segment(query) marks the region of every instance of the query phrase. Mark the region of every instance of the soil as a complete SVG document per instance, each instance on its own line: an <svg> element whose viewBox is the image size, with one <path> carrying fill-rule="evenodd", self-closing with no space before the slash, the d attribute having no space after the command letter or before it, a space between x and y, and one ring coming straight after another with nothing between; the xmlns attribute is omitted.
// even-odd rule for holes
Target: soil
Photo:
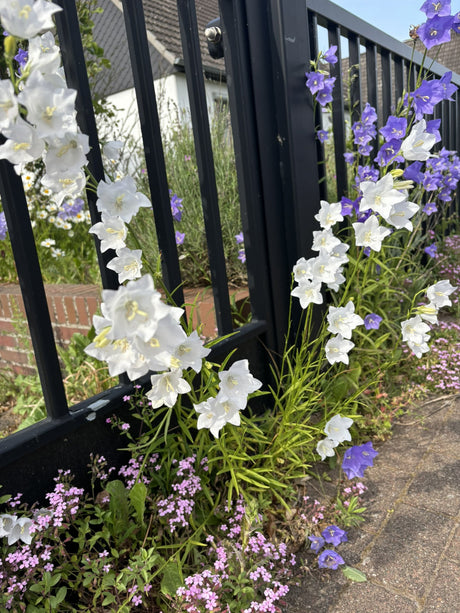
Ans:
<svg viewBox="0 0 460 613"><path fill-rule="evenodd" d="M22 419L20 415L14 413L15 402L13 398L9 398L1 401L0 410L0 438L3 438L17 430L20 424Z"/></svg>

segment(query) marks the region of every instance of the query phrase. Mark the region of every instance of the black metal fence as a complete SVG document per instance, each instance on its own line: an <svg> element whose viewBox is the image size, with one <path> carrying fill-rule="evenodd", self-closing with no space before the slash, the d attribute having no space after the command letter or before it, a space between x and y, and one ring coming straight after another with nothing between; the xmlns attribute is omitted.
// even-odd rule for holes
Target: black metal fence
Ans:
<svg viewBox="0 0 460 613"><path fill-rule="evenodd" d="M329 42L339 46L339 61L332 71L337 80L332 113L338 194L347 190L347 175L344 159L346 128L342 75L341 38L347 39L349 63L353 71L351 118L356 117L367 99L386 119L409 78L409 66L421 63L421 54L411 54L411 49L325 0L219 0L247 265L252 321L214 346L212 357L217 359L235 347L242 356L250 356L251 368L259 377L268 378L268 349L276 354L282 350L288 317L291 269L296 260L307 253L320 198L326 196L325 183L321 182L323 151L315 136L319 120L306 89L304 74L318 51L318 26L327 29ZM131 392L131 384L125 383L75 406L68 408L22 182L7 161L0 161L0 189L49 418L0 442L0 483L26 491L46 488L57 466L84 467L91 449L109 456L117 441L103 417L121 409L123 396ZM233 331L203 76L195 9L194 0L177 0L178 11L202 199L218 330L221 337ZM180 273L143 12L141 0L122 0L143 139L153 210L162 259L164 282L179 304L183 301ZM91 150L89 157L90 171L97 180L105 178L102 163L74 1L55 0L64 10L55 16L68 85L77 90L78 121L83 132L89 135ZM458 149L458 95L453 102L443 104L441 111L446 147ZM116 277L104 267L110 255L98 253L104 288L116 288ZM94 192L87 194L93 224L99 220ZM435 64L430 67L433 74L442 75L447 69ZM460 86L460 77L454 74L453 82Z"/></svg>

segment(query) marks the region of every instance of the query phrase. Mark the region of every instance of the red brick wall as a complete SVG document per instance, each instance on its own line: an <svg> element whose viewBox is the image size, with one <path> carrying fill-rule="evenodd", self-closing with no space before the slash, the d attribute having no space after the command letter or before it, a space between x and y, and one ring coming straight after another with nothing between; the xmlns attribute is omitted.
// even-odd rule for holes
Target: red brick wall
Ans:
<svg viewBox="0 0 460 613"><path fill-rule="evenodd" d="M75 333L87 334L92 324L92 318L99 307L101 290L97 285L67 285L49 285L45 286L49 311L56 341L63 347ZM0 369L11 367L16 373L31 374L36 372L30 338L20 289L18 285L10 284L0 285ZM208 288L192 288L184 291L186 305L197 303L193 319L194 327L203 323L203 334L207 337L215 337L216 328L212 291ZM230 293L235 295L235 300L243 300L249 295L246 288L238 290L231 290ZM187 313L190 314L190 307L186 307Z"/></svg>
<svg viewBox="0 0 460 613"><path fill-rule="evenodd" d="M92 318L100 303L100 288L95 285L72 285L53 285L45 286L49 311L56 340L60 345L65 345L76 331L86 335L92 324ZM14 371L26 374L35 372L33 357L21 292L18 285L8 284L0 286L0 368L12 367Z"/></svg>

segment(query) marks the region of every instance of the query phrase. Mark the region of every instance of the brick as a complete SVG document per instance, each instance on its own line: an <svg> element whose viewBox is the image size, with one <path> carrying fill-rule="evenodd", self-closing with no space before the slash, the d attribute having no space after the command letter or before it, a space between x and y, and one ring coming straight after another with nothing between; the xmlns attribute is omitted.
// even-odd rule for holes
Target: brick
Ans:
<svg viewBox="0 0 460 613"><path fill-rule="evenodd" d="M72 295L77 296L81 296L98 298L101 292L101 288L96 285L73 285L72 288Z"/></svg>
<svg viewBox="0 0 460 613"><path fill-rule="evenodd" d="M86 306L84 297L80 296L75 296L75 303L77 311L78 316L79 324L90 327L90 321L86 310Z"/></svg>
<svg viewBox="0 0 460 613"><path fill-rule="evenodd" d="M53 302L51 297L46 295L48 310L51 322L55 321L55 315Z"/></svg>
<svg viewBox="0 0 460 613"><path fill-rule="evenodd" d="M0 351L1 356L7 363L24 364L29 364L29 353L20 351L12 350L5 350Z"/></svg>
<svg viewBox="0 0 460 613"><path fill-rule="evenodd" d="M0 319L0 332L3 334L10 334L14 336L17 336L17 331L14 325L11 321L1 321Z"/></svg>
<svg viewBox="0 0 460 613"><path fill-rule="evenodd" d="M188 320L192 311L193 315L192 319L194 328L198 328L198 325L202 324L202 328L201 333L208 338L216 337L216 322L214 308L214 304L208 301L197 303L196 307L185 305Z"/></svg>
<svg viewBox="0 0 460 613"><path fill-rule="evenodd" d="M86 299L87 309L90 316L91 323L92 323L92 319L98 310L100 302L101 301L97 298L93 296L87 296Z"/></svg>
<svg viewBox="0 0 460 613"><path fill-rule="evenodd" d="M18 345L18 341L17 337L2 334L1 336L0 334L0 348L5 347L15 347Z"/></svg>
<svg viewBox="0 0 460 613"><path fill-rule="evenodd" d="M66 315L62 297L58 296L54 296L53 299L54 306L54 310L56 315L56 322L61 324L66 322Z"/></svg>
<svg viewBox="0 0 460 613"><path fill-rule="evenodd" d="M56 336L60 342L64 341L65 342L70 340L75 333L85 334L85 329L81 328L73 327L68 327L60 326L56 331Z"/></svg>
<svg viewBox="0 0 460 613"><path fill-rule="evenodd" d="M0 316L9 319L12 317L11 308L10 310L9 296L5 294L0 296Z"/></svg>
<svg viewBox="0 0 460 613"><path fill-rule="evenodd" d="M75 310L73 298L66 295L63 299L67 316L66 318L66 322L70 324L74 324L78 323L77 315Z"/></svg>
<svg viewBox="0 0 460 613"><path fill-rule="evenodd" d="M25 310L22 295L10 295L9 297L10 309L13 317L20 315L25 316Z"/></svg>
<svg viewBox="0 0 460 613"><path fill-rule="evenodd" d="M11 367L12 371L17 375L21 374L22 375L36 375L37 371L35 367L30 365L25 365L12 364Z"/></svg>

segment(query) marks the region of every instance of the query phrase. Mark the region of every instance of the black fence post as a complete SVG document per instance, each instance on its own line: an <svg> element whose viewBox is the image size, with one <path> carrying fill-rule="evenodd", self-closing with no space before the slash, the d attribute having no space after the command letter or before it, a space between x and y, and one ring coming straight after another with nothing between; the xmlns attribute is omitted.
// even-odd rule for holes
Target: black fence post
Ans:
<svg viewBox="0 0 460 613"><path fill-rule="evenodd" d="M204 82L195 5L192 0L177 0L184 60L192 123L204 219L209 258L209 263L215 307L217 328L220 334L226 334L231 333L233 329L226 268L221 226L211 138Z"/></svg>
<svg viewBox="0 0 460 613"><path fill-rule="evenodd" d="M62 11L56 13L55 18L64 69L68 86L77 91L76 106L78 124L83 134L88 135L90 148L88 156L88 170L97 183L105 178L95 117L86 67L83 47L79 29L79 23L75 0L56 0L56 4L62 7ZM101 254L99 238L94 237L95 245L103 288L115 289L119 286L117 274L105 265L114 257L114 250L108 250ZM86 193L89 211L93 225L101 220L100 214L96 207L97 195L93 189L87 189Z"/></svg>
<svg viewBox="0 0 460 613"><path fill-rule="evenodd" d="M159 247L162 257L162 268L165 285L178 305L183 305L184 299L180 269L172 215L171 210L165 164L160 130L160 126L152 73L144 13L141 1L122 0L127 38L143 140L150 191Z"/></svg>
<svg viewBox="0 0 460 613"><path fill-rule="evenodd" d="M28 324L48 416L53 419L58 419L68 415L68 408L48 307L46 296L25 195L21 178L16 173L12 164L2 158L0 162L0 194L7 224Z"/></svg>

